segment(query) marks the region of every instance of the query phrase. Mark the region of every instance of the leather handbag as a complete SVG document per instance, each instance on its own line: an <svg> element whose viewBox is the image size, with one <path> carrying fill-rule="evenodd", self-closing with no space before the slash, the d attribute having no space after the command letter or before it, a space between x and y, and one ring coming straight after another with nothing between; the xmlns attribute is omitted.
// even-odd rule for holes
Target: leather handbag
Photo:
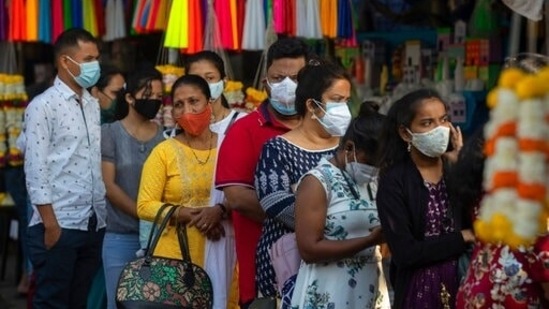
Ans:
<svg viewBox="0 0 549 309"><path fill-rule="evenodd" d="M192 262L189 251L186 227L181 224L177 224L177 233L182 256L182 260L161 257L152 255L163 232L177 207L170 204L164 204L158 212L149 236L147 250L145 256L127 264L124 268L118 282L116 299L117 307L125 309L158 308L212 308L213 302L213 291L211 281L205 270ZM167 210L166 215L162 217L165 210Z"/></svg>

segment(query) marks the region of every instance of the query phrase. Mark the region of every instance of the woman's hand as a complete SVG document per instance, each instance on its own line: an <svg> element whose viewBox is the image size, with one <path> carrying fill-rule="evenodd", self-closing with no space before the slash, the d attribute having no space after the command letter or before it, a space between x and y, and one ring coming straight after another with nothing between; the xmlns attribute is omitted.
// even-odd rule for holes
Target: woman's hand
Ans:
<svg viewBox="0 0 549 309"><path fill-rule="evenodd" d="M459 127L454 127L450 122L449 124L451 135L450 143L452 144L453 150L449 152L446 152L443 156L451 163L453 163L457 161L459 153L463 145L463 137L461 131Z"/></svg>
<svg viewBox="0 0 549 309"><path fill-rule="evenodd" d="M190 227L195 226L199 231L205 235L208 235L209 231L214 228L220 223L223 218L223 210L217 206L212 207L205 207L191 210L191 219L188 225Z"/></svg>
<svg viewBox="0 0 549 309"><path fill-rule="evenodd" d="M475 237L473 232L471 229L467 229L465 230L461 230L461 233L463 238L466 243L472 243L475 241Z"/></svg>
<svg viewBox="0 0 549 309"><path fill-rule="evenodd" d="M369 240L370 245L368 247L372 246L372 244L374 245L378 245L384 242L385 242L383 235L381 226L377 226L370 230L371 233L367 236L366 236Z"/></svg>
<svg viewBox="0 0 549 309"><path fill-rule="evenodd" d="M225 232L222 224L220 223L213 227L206 233L206 237L210 240L212 241L216 241L225 236Z"/></svg>

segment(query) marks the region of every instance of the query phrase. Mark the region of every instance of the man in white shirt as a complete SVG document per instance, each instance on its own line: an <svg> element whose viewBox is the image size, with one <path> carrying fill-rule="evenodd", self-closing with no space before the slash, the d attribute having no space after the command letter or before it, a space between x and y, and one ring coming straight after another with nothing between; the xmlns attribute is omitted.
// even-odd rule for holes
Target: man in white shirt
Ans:
<svg viewBox="0 0 549 309"><path fill-rule="evenodd" d="M100 134L100 110L98 102L86 89L96 83L100 73L98 61L99 53L96 41L90 33L82 29L69 29L60 35L54 46L55 58L58 74L52 86L30 102L25 115L24 134L26 138L25 153L25 163L26 183L33 209L28 232L30 257L35 271L37 288L33 300L33 308L86 308L87 297L92 280L100 264L102 243L106 223L105 190L101 175Z"/></svg>

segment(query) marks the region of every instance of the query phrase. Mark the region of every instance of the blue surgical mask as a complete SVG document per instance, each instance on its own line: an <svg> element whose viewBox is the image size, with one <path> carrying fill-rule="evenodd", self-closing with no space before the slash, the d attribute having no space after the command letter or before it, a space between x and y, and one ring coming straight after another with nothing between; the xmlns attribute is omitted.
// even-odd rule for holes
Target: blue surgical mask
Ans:
<svg viewBox="0 0 549 309"><path fill-rule="evenodd" d="M98 61L87 62L83 63L79 63L67 56L67 58L76 64L80 66L80 73L78 76L74 76L67 68L68 73L74 78L75 82L83 88L87 88L91 87L95 85L99 79L100 75L100 67Z"/></svg>
<svg viewBox="0 0 549 309"><path fill-rule="evenodd" d="M356 156L356 152L353 151L354 158L354 162L347 162L347 156L345 156L345 162L346 160L345 169L346 171L352 178L359 187L369 183L374 180L377 176L378 172L378 168L367 164L357 162Z"/></svg>
<svg viewBox="0 0 549 309"><path fill-rule="evenodd" d="M295 107L295 91L298 85L293 80L287 77L280 82L271 84L267 79L267 83L270 88L270 102L272 107L278 112L283 115L292 116L297 114Z"/></svg>
<svg viewBox="0 0 549 309"><path fill-rule="evenodd" d="M208 84L210 89L211 99L213 100L217 100L223 94L224 86L224 82L225 81L221 80L220 81Z"/></svg>

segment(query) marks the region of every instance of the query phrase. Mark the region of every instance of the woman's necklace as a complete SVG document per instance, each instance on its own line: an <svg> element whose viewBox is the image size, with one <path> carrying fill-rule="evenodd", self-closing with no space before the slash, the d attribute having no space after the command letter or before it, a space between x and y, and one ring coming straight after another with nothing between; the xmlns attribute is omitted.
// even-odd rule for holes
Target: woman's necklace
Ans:
<svg viewBox="0 0 549 309"><path fill-rule="evenodd" d="M148 149L146 149L146 145L147 141L143 141L143 140L139 138L137 133L139 130L139 126L134 127L136 128L131 129L131 126L127 123L122 121L124 128L125 126L126 131L130 136L134 138L134 139L139 145L139 150L142 154L143 153Z"/></svg>
<svg viewBox="0 0 549 309"><path fill-rule="evenodd" d="M191 151L197 162L201 165L205 165L209 160L211 155L212 149L213 137L213 133L211 132L210 138L209 149L208 154L205 160L200 160L194 150L190 142L185 135L183 135Z"/></svg>

